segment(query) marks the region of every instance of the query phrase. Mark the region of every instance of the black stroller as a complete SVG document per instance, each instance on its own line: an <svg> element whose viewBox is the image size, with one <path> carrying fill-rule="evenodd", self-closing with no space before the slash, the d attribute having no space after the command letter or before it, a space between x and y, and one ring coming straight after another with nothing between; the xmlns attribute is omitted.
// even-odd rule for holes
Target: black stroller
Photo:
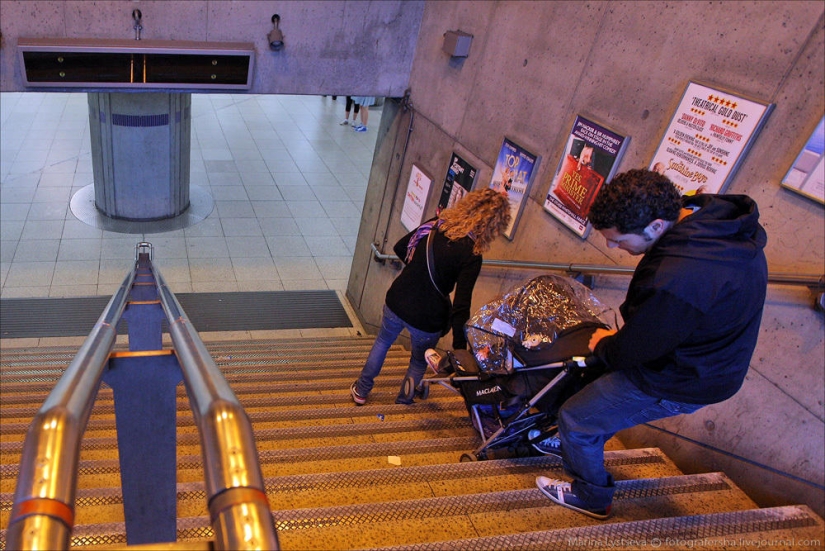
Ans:
<svg viewBox="0 0 825 551"><path fill-rule="evenodd" d="M460 350L444 354L438 363L436 376L423 379L419 392L421 398L427 398L430 384L440 384L461 393L475 428L481 437L481 444L472 452L461 455L461 461L468 461L537 455L533 443L554 434L556 413L563 402L603 372L598 365L590 365L588 342L596 328L609 328L608 315L612 311L602 305L585 286L567 277L547 275L534 278L481 308L467 323L466 330L470 351ZM527 437L534 428L539 437Z"/></svg>

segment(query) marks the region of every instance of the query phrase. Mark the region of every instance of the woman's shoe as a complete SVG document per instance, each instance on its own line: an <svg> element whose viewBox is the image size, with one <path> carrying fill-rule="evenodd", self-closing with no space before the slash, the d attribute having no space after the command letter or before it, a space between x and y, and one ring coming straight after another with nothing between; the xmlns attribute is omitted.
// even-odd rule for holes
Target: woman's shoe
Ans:
<svg viewBox="0 0 825 551"><path fill-rule="evenodd" d="M364 405L367 401L366 397L359 394L357 390L357 382L353 382L350 388L352 400L354 401L356 405Z"/></svg>
<svg viewBox="0 0 825 551"><path fill-rule="evenodd" d="M437 350L433 349L427 349L424 354L425 360L427 364L430 368L434 374L439 374L439 365L442 359L441 354Z"/></svg>

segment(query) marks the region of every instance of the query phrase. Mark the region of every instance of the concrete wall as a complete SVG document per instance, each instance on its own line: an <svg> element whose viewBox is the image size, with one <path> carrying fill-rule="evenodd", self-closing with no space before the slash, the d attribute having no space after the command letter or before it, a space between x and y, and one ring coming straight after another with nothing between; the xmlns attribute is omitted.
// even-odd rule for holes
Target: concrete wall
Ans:
<svg viewBox="0 0 825 551"><path fill-rule="evenodd" d="M365 0L309 2L296 0L275 1L155 0L116 1L4 0L0 4L0 91L23 91L16 44L18 38L98 38L135 39L131 12L138 8L142 14L142 39L254 43L256 55L252 92L286 94L326 94L391 96L402 95L407 85L423 7L423 1L393 0L369 1ZM276 12L279 16L286 46L279 52L270 51L266 35L273 27L271 19Z"/></svg>
<svg viewBox="0 0 825 551"><path fill-rule="evenodd" d="M131 14L136 7L143 12L143 39L254 42L257 54L253 93L402 95L409 85L413 110L395 101L386 102L348 293L367 324L377 324L384 293L397 271L370 259L370 242L385 250L405 232L398 219L412 162L435 179L428 214L433 212L450 153L455 151L480 168L479 185L487 185L503 136L543 157L513 242L500 239L486 257L550 262L634 265L621 251L608 250L596 234L583 242L544 212L541 206L575 114L585 115L633 138L620 169L647 165L688 81L698 80L776 104L776 108L728 191L751 194L759 203L769 237L768 254L771 271L822 274L825 251L825 219L822 206L781 188L778 184L824 110L825 38L822 1L691 2L343 1L0 1L0 91L22 91L16 48L17 37L134 38ZM651 429L627 431L626 441L660 446L687 470L722 469L762 503L802 502L825 514L822 489L825 441L823 316L812 310L806 289L771 287L762 332L746 385L735 398L692 415L656 424L719 450L715 451ZM513 283L536 274L517 270L484 269L473 300L479 306ZM457 63L440 50L446 30L461 30L474 35L468 59ZM627 277L598 277L595 290L603 300L615 305L622 301ZM270 52L266 42L273 12L280 14L286 45L282 52ZM755 468L739 457L767 466Z"/></svg>
<svg viewBox="0 0 825 551"><path fill-rule="evenodd" d="M500 238L486 258L633 266L635 258L608 248L596 232L583 241L542 210L542 204L576 114L587 116L633 138L619 170L647 166L689 80L700 81L776 104L775 110L727 191L752 195L759 204L769 239L767 254L771 272L822 274L825 249L825 218L822 205L781 188L778 184L825 110L825 38L822 2L427 2L410 79L412 110L388 104L371 179L348 293L368 325L378 324L383 293L398 271L371 260L368 248L371 241L386 253L405 231L399 218L412 162L435 180L426 214L433 214L452 150L481 169L477 185L488 186L497 154L505 135L543 158L513 242ZM628 445L659 445L687 471L722 469L763 504L806 502L822 515L825 437L823 314L812 309L812 296L806 288L770 286L759 344L744 388L734 398L691 415L655 423L690 440L645 427L622 434ZM473 305L479 306L510 285L535 274L521 270L485 269L477 286ZM441 51L443 33L457 29L474 35L469 57L460 63ZM629 278L599 276L594 291L614 307L622 300Z"/></svg>

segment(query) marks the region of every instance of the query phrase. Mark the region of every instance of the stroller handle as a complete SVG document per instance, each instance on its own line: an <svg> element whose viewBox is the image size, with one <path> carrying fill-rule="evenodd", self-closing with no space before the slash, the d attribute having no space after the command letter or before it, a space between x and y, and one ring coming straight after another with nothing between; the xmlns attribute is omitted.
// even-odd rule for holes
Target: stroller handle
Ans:
<svg viewBox="0 0 825 551"><path fill-rule="evenodd" d="M598 365L602 362L597 356L593 355L589 355L587 356L575 356L571 357L569 361L564 362L564 367L568 369L579 368L593 367Z"/></svg>

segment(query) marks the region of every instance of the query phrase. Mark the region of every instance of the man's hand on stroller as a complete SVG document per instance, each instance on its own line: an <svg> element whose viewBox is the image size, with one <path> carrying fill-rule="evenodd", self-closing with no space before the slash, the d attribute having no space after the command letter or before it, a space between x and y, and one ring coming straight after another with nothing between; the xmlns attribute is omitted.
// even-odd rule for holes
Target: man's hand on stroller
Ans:
<svg viewBox="0 0 825 551"><path fill-rule="evenodd" d="M565 363L566 369L595 367L601 365L601 360L596 356L592 354L598 344L603 338L614 335L617 331L612 329L598 328L591 334L588 344L588 348L591 354L586 356L575 356Z"/></svg>
<svg viewBox="0 0 825 551"><path fill-rule="evenodd" d="M592 334L588 343L588 347L591 352L595 351L596 346L600 340L606 337L614 335L617 331L613 329L608 329L598 328Z"/></svg>

